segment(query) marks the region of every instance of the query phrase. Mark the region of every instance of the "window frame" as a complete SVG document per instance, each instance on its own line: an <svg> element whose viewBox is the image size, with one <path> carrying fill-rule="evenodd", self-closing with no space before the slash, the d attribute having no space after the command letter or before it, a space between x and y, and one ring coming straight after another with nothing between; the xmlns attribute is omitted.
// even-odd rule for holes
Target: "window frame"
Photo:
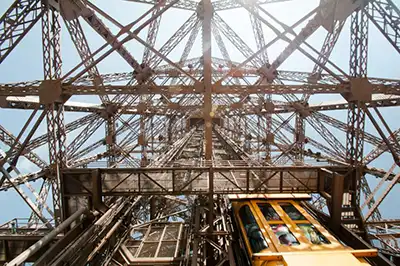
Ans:
<svg viewBox="0 0 400 266"><path fill-rule="evenodd" d="M302 235L297 231L294 225L290 222L290 218L286 214L281 208L277 208L276 204L276 200L255 200L251 203L258 211L260 216L263 221L263 224L269 237L274 244L275 248L278 252L284 252L297 251L304 250L305 246L304 243L304 239L302 239ZM295 237L299 244L290 246L281 244L278 238L272 229L271 225L281 225L286 225L291 234ZM267 221L258 205L261 204L265 204L265 203L269 204L275 211L279 215L280 219L279 221Z"/></svg>
<svg viewBox="0 0 400 266"><path fill-rule="evenodd" d="M267 248L260 251L258 252L261 253L268 251L271 251L271 247L273 246L270 239L266 233L265 228L260 220L260 218L255 211L251 203L252 202L247 201L245 202L238 202L235 207L234 210L235 216L237 221L246 246L246 248L250 257L251 258L254 253L251 247L248 236L241 218L240 215L240 211L244 206L248 206L253 215L256 222L268 246Z"/></svg>
<svg viewBox="0 0 400 266"><path fill-rule="evenodd" d="M141 239L135 239L130 237L125 240L122 248L127 256L130 262L135 262L143 257L141 256L143 248L146 244L152 244L157 245L155 252L150 258L159 259L173 258L178 256L180 246L182 239L184 226L182 222L160 222L156 223L140 226L131 230L131 236L134 235L134 231L143 231ZM174 244L174 253L172 257L159 256L162 247L164 243ZM169 231L171 227L176 229L176 239L167 239L168 229ZM149 236L153 229L160 229L161 234L155 239L149 239ZM131 251L130 248L135 248L134 252Z"/></svg>
<svg viewBox="0 0 400 266"><path fill-rule="evenodd" d="M304 236L305 240L306 240L308 245L312 248L313 246L314 248L321 247L327 247L331 248L336 246L337 245L342 247L338 241L321 225L307 212L300 206L298 202L286 200L276 200L276 202L277 206L281 209L288 218L295 226L298 230L301 235ZM317 244L312 243L305 235L302 229L298 226L300 224L310 224L315 227L315 229L319 231L330 243L328 244L325 243ZM287 203L292 204L293 207L297 209L297 211L307 220L292 220L285 210L281 207L280 203Z"/></svg>
<svg viewBox="0 0 400 266"><path fill-rule="evenodd" d="M329 232L314 219L296 202L292 200L252 200L251 203L257 214L260 218L268 236L265 237L272 241L275 248L278 252L285 252L305 250L305 249L318 250L327 248L332 249L345 249ZM298 241L299 245L288 246L280 243L279 239L272 230L271 225L278 225L280 224L284 224ZM314 244L307 238L302 230L297 224L312 224L331 244L320 243L322 244ZM281 219L280 221L268 221L264 216L258 204L265 204L265 203L269 204L274 209ZM282 203L290 203L307 220L292 220L280 205Z"/></svg>
<svg viewBox="0 0 400 266"><path fill-rule="evenodd" d="M321 246L322 245L329 245L330 247L331 243L330 241L327 237L327 236L322 233L318 230L314 224L310 223L296 223L296 225L302 232L309 242L313 245ZM325 243L321 242L320 244L311 243L313 242L309 239L308 238L301 227L303 225L309 225L315 229L320 234L330 243ZM318 234L317 235L319 238Z"/></svg>

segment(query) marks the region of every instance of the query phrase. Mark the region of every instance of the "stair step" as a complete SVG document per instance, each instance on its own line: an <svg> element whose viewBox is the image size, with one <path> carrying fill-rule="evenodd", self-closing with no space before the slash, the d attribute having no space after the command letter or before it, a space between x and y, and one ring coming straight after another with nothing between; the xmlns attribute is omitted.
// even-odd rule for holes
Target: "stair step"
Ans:
<svg viewBox="0 0 400 266"><path fill-rule="evenodd" d="M356 229L352 229L353 232L359 235L364 235L365 233L365 231L364 230Z"/></svg>
<svg viewBox="0 0 400 266"><path fill-rule="evenodd" d="M360 224L361 220L360 222L360 219L355 218L351 218L349 219L342 219L342 223L345 224L356 224L356 225Z"/></svg>
<svg viewBox="0 0 400 266"><path fill-rule="evenodd" d="M346 212L355 211L354 207L350 206L343 206L342 208L342 212Z"/></svg>

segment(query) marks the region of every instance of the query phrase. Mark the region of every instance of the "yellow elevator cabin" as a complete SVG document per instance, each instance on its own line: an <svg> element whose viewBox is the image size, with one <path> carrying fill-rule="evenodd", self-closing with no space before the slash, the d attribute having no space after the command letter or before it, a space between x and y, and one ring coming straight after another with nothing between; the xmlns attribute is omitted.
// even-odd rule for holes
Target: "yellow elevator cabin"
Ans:
<svg viewBox="0 0 400 266"><path fill-rule="evenodd" d="M338 266L362 266L370 265L365 258L378 256L377 249L371 249L355 250L346 246L336 238L311 215L302 206L304 201L311 198L306 194L280 194L270 195L266 194L250 195L236 195L229 195L237 229L241 237L243 248L251 265L258 266Z"/></svg>

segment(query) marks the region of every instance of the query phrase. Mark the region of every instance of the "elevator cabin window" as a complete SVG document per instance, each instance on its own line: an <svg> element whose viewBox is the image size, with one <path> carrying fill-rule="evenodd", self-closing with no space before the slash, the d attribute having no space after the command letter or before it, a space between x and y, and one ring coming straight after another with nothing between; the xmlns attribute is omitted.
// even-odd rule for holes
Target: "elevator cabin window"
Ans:
<svg viewBox="0 0 400 266"><path fill-rule="evenodd" d="M280 203L281 208L283 209L290 218L291 219L295 221L298 220L306 220L306 218L301 214L297 208L290 203Z"/></svg>
<svg viewBox="0 0 400 266"><path fill-rule="evenodd" d="M323 235L311 224L297 224L299 228L303 231L304 234L311 243L319 245L320 244L330 244L329 240Z"/></svg>
<svg viewBox="0 0 400 266"><path fill-rule="evenodd" d="M258 206L263 214L267 221L279 221L281 220L279 216L274 209L269 203L261 203L263 204L258 204Z"/></svg>
<svg viewBox="0 0 400 266"><path fill-rule="evenodd" d="M299 245L298 241L295 237L290 231L284 222L272 206L271 204L267 203L259 203L257 205L263 214L265 218L269 224L272 230L278 239L280 244L283 245L290 246L295 245ZM303 216L302 217L305 219Z"/></svg>
<svg viewBox="0 0 400 266"><path fill-rule="evenodd" d="M259 252L264 249L268 248L268 246L264 237L251 211L248 205L243 205L239 211L239 215L246 233L249 243L254 254L255 253Z"/></svg>
<svg viewBox="0 0 400 266"><path fill-rule="evenodd" d="M293 234L289 231L288 227L284 224L275 224L271 225L271 227L272 230L278 239L280 243L280 244L288 246L296 245L300 245L298 241Z"/></svg>

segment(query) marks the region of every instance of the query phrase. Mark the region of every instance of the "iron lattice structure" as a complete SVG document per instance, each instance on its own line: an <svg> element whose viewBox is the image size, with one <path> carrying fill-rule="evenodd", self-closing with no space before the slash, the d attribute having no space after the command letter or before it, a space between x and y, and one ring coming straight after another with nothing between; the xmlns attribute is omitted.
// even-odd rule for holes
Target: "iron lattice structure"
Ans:
<svg viewBox="0 0 400 266"><path fill-rule="evenodd" d="M303 192L313 194L311 208L325 216L329 228L342 237L371 243L389 256L399 253L400 220L387 219L378 209L399 181L400 129L385 117L387 108L400 106L400 80L368 76L368 49L370 28L378 29L381 40L387 41L395 54L400 53L400 11L391 0L320 0L289 25L281 16L289 14L292 0L160 0L128 0L135 13L131 18L120 17L118 12L106 12L104 6L121 4L118 0L101 5L88 0L15 0L0 19L0 64L8 60L32 29L42 27L43 77L37 80L0 84L0 107L4 109L22 109L29 114L19 133L6 129L7 120L0 108L0 140L6 148L0 155L0 191L16 191L33 212L23 220L13 220L0 226L2 245L0 261L9 261L34 242L55 229L63 228L47 244L51 248L24 259L57 265L63 263L105 265L118 265L125 255L127 260L145 263L138 257L181 256L180 265L218 265L233 263L227 200L224 195L234 193L282 193ZM345 31L350 35L348 67L335 62L334 49ZM68 35L79 57L71 68L63 66L63 61L72 55L61 52L61 33ZM160 243L152 254L152 240L147 236L152 227L163 234L156 240L166 244L185 240L180 249L173 249L169 254ZM130 68L127 72L105 73L100 71L112 55ZM247 21L247 30L238 33L238 24L227 21L229 11ZM309 69L300 71L285 68L296 65L289 59L300 55ZM22 156L38 170L27 174L19 170ZM85 216L78 226L66 228L77 215ZM143 235L142 241L129 239L130 230ZM86 103L88 95L96 95L97 103ZM270 11L274 6L286 11L276 14ZM379 180L373 188L368 181L375 177ZM41 135L39 127L46 127L46 133ZM178 220L175 224L167 224L172 219ZM2 83L8 78L1 75Z"/></svg>

